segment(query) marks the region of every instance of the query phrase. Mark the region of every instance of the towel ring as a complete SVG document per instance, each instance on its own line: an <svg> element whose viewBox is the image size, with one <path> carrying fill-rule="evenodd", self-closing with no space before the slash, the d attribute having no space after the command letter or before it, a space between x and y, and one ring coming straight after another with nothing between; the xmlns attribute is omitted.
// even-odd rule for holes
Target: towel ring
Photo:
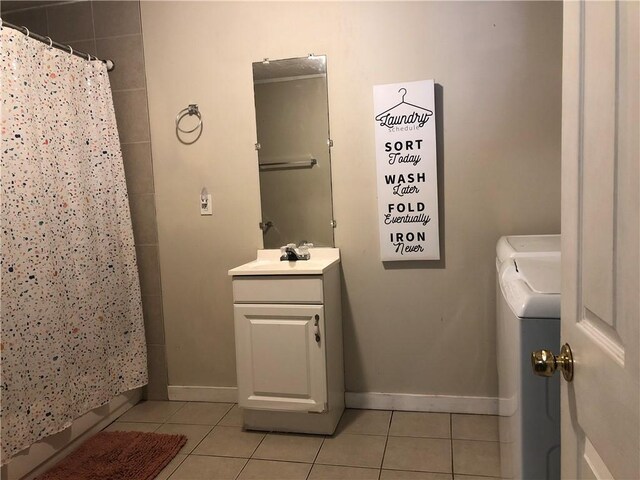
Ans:
<svg viewBox="0 0 640 480"><path fill-rule="evenodd" d="M195 132L199 128L201 128L203 123L201 114L198 108L198 104L191 104L186 108L185 108L178 113L176 117L176 127L180 132L185 133L191 133ZM184 117L196 115L198 119L198 124L193 128L189 130L182 129L180 126L180 123Z"/></svg>

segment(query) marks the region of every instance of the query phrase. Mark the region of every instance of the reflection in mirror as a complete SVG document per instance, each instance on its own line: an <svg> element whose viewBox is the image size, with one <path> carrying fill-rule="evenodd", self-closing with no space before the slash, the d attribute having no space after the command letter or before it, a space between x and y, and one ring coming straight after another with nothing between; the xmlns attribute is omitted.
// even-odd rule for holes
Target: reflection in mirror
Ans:
<svg viewBox="0 0 640 480"><path fill-rule="evenodd" d="M276 248L289 243L312 243L316 246L334 246L329 139L326 56L313 56L253 63L253 74L256 114L260 186L264 248Z"/></svg>

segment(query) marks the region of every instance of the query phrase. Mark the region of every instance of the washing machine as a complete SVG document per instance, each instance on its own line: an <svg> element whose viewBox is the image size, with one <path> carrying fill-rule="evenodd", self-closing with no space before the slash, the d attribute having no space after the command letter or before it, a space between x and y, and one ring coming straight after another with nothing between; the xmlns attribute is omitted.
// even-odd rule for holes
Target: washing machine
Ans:
<svg viewBox="0 0 640 480"><path fill-rule="evenodd" d="M538 480L544 479L560 480L560 376L546 378L533 375L530 361L531 351L543 348L559 352L560 344L560 298L561 274L560 235L540 235L535 236L507 236L500 239L497 245L496 269L497 273L497 352L499 387L499 410L501 477L511 479Z"/></svg>

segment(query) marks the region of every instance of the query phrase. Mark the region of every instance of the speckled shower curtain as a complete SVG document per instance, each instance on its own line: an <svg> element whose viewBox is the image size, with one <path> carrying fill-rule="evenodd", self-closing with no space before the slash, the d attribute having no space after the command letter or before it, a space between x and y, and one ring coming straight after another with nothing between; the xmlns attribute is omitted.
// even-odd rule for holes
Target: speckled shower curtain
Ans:
<svg viewBox="0 0 640 480"><path fill-rule="evenodd" d="M121 155L107 71L102 62L89 62L29 38L14 30L2 27L0 45L1 135L1 299L0 378L1 464L7 463L16 453L44 437L60 431L85 412L108 402L114 396L147 383L146 351L136 259Z"/></svg>

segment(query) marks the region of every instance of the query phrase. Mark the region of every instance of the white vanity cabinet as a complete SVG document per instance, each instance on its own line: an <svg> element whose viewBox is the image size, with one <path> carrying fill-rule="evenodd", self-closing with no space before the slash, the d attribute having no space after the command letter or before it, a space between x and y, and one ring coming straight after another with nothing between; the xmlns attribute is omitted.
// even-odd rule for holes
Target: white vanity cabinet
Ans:
<svg viewBox="0 0 640 480"><path fill-rule="evenodd" d="M233 277L234 315L238 392L238 402L243 411L245 428L267 430L328 434L333 433L344 408L344 388L339 261L320 263L317 257L314 264L305 261L276 263L271 270L263 263L259 264L259 260L229 271ZM338 249L313 249L334 251Z"/></svg>

